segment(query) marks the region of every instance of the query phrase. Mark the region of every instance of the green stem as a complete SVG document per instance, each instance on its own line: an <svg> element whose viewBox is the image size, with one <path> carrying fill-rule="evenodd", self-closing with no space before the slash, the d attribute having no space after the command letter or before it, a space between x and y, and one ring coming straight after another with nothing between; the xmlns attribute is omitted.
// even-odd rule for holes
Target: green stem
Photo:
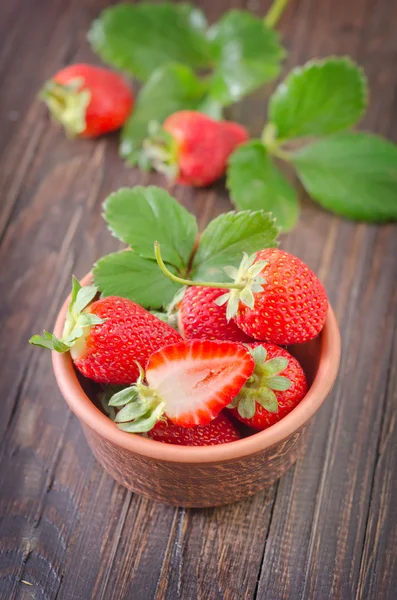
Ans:
<svg viewBox="0 0 397 600"><path fill-rule="evenodd" d="M274 0L269 10L264 19L265 24L270 28L274 28L277 24L282 14L288 3L288 0Z"/></svg>
<svg viewBox="0 0 397 600"><path fill-rule="evenodd" d="M288 152L284 150L280 147L284 140L277 140L277 129L273 123L267 123L262 133L261 140L267 149L268 153L281 159L287 162L290 162L290 156Z"/></svg>
<svg viewBox="0 0 397 600"><path fill-rule="evenodd" d="M284 150L278 146L273 146L275 147L269 148L269 152L274 156L283 160L287 162L290 162L290 153Z"/></svg>
<svg viewBox="0 0 397 600"><path fill-rule="evenodd" d="M162 272L170 279L175 282L181 285L194 286L217 288L226 289L237 289L242 290L246 286L242 284L232 283L204 282L194 281L182 278L175 275L167 268L162 258L161 254L160 245L157 240L154 244L154 248L155 256L157 263Z"/></svg>

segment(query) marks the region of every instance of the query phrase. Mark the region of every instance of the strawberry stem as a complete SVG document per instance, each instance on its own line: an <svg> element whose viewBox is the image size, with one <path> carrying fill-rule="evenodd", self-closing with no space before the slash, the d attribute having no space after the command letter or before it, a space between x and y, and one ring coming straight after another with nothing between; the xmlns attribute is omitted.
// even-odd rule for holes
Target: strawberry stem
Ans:
<svg viewBox="0 0 397 600"><path fill-rule="evenodd" d="M261 140L267 149L268 153L287 162L290 162L290 155L287 151L283 150L280 146L285 141L277 139L277 131L276 126L272 123L267 123L262 133Z"/></svg>
<svg viewBox="0 0 397 600"><path fill-rule="evenodd" d="M161 270L167 277L173 281L182 285L191 286L209 287L213 288L230 289L243 290L246 284L235 283L203 282L190 280L179 277L171 272L166 266L162 258L161 254L160 243L157 241L155 241L154 246L154 251L156 260L158 265Z"/></svg>
<svg viewBox="0 0 397 600"><path fill-rule="evenodd" d="M264 23L270 28L274 28L277 24L283 13L288 3L288 0L274 0L274 1L267 13L264 19Z"/></svg>

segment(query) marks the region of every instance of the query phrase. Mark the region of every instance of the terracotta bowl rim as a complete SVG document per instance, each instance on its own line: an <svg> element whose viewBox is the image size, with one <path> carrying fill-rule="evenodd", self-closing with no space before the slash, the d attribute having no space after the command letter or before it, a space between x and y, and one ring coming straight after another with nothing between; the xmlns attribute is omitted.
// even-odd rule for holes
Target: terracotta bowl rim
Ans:
<svg viewBox="0 0 397 600"><path fill-rule="evenodd" d="M60 390L68 405L82 423L110 442L128 451L153 459L170 462L183 463L214 463L237 459L260 452L277 444L292 435L309 421L323 403L332 387L337 375L340 359L340 333L334 312L330 305L325 325L321 334L320 358L317 374L306 396L292 412L270 428L246 438L222 445L201 447L189 447L163 443L122 431L106 416L99 410L85 393L78 380L69 353L63 354L52 352L52 360L55 376ZM61 336L67 308L70 300L69 294L58 315L54 330L55 335ZM88 273L81 281L82 285L88 285L92 280L92 274Z"/></svg>

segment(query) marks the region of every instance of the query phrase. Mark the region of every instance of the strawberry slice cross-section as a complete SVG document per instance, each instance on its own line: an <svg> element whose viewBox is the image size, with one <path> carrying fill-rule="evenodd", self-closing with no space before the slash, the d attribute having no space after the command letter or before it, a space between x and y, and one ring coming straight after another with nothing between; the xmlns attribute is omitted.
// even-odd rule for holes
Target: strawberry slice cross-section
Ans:
<svg viewBox="0 0 397 600"><path fill-rule="evenodd" d="M121 429L131 432L143 432L151 430L157 421L165 416L176 425L191 427L210 423L220 412L239 392L254 370L254 361L247 348L240 343L203 340L190 340L167 346L153 353L148 361L145 374L147 385L143 383L144 372L135 385L120 392L111 398L110 405L121 408L115 419Z"/></svg>

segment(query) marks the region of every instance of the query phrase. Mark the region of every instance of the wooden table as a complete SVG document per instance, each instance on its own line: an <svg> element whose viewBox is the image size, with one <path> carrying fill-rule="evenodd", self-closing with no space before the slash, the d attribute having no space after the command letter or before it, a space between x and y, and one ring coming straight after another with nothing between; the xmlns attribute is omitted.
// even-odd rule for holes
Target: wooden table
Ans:
<svg viewBox="0 0 397 600"><path fill-rule="evenodd" d="M0 461L0 599L73 600L132 600L351 599L383 600L397 598L397 476L395 466L397 446L396 407L396 277L397 236L395 227L354 224L322 211L304 198L300 225L282 241L283 247L299 255L322 277L342 328L343 348L340 376L331 396L312 425L304 454L285 477L269 489L245 502L224 508L185 510L159 505L128 492L104 473L89 451L79 425L60 396L51 369L49 355L27 345L28 338L43 327L51 328L61 302L69 289L71 272L81 277L99 256L118 247L101 218L101 204L108 193L123 185L164 183L161 177L127 169L117 155L117 135L95 142L66 140L58 128L50 125L45 108L35 100L40 84L66 63L93 59L85 38L88 26L107 0L40 0L2 2L1 115L4 120L1 130L1 291L2 295ZM289 52L286 70L314 56L348 53L366 68L372 92L370 108L362 126L397 140L397 38L396 33L397 7L388 0L292 0L280 26ZM231 209L223 185L205 191L176 188L176 197L199 217L202 228L213 215ZM235 115L258 133L264 120L266 92L261 91L235 109ZM200 2L212 22L228 7L244 6L261 13L269 2L210 1Z"/></svg>

